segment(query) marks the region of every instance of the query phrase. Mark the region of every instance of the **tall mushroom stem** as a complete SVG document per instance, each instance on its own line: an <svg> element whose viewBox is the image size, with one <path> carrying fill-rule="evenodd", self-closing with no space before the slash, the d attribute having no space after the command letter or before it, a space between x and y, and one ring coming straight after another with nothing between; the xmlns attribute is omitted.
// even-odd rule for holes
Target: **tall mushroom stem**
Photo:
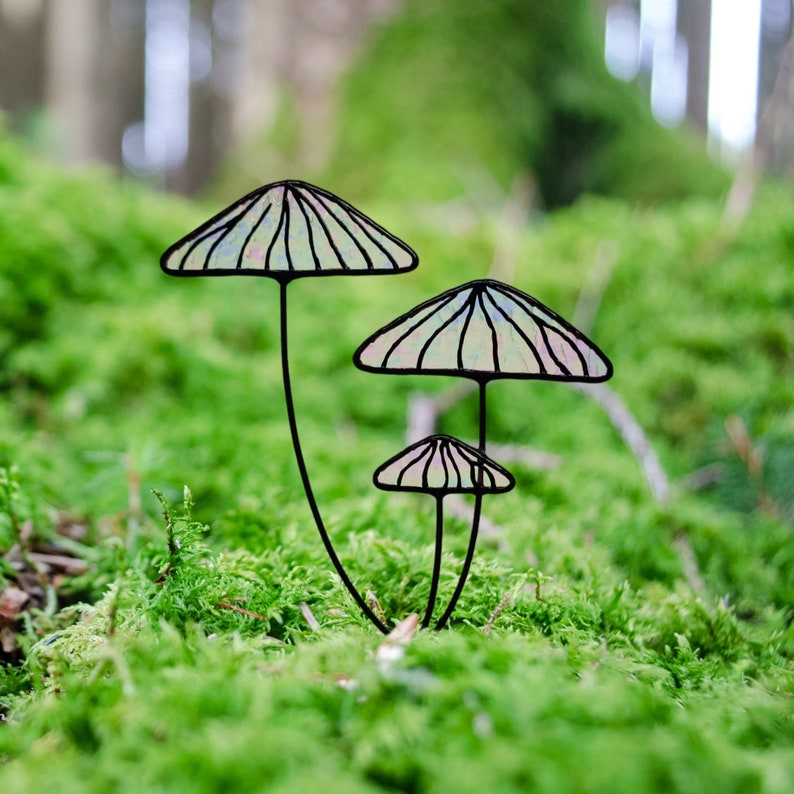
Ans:
<svg viewBox="0 0 794 794"><path fill-rule="evenodd" d="M483 493L479 492L475 496L475 500L469 544L456 588L446 610L435 626L436 631L443 629L446 625L457 604L468 577L476 546L479 529L482 506ZM479 390L479 452L485 455L486 439L486 390L487 380L481 378L478 382ZM482 469L478 476L478 486L482 487Z"/></svg>
<svg viewBox="0 0 794 794"><path fill-rule="evenodd" d="M425 629L429 627L435 605L440 575L443 537L443 494L436 495L436 529L434 561L430 592L427 608L423 618L421 626Z"/></svg>
<svg viewBox="0 0 794 794"><path fill-rule="evenodd" d="M335 551L321 516L311 485L300 442L296 420L291 384L288 357L287 287L290 279L280 279L279 283L280 291L280 344L283 382L288 419L295 456L306 497L319 533L328 555L342 581L350 594L367 617L382 633L388 634L388 629L374 613L352 583Z"/></svg>

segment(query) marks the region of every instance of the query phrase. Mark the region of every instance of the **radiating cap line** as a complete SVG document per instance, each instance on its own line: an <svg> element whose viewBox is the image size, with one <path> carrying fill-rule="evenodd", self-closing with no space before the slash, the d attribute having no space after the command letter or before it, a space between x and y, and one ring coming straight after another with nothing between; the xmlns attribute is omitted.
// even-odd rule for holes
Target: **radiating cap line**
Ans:
<svg viewBox="0 0 794 794"><path fill-rule="evenodd" d="M411 374L441 374L466 376L482 381L499 378L508 378L595 382L607 380L612 374L612 365L603 352L582 333L542 303L512 287L493 280L479 280L457 287L421 304L370 336L354 354L354 363L366 371Z"/></svg>
<svg viewBox="0 0 794 794"><path fill-rule="evenodd" d="M384 490L424 492L439 495L451 493L469 493L478 494L499 493L511 490L515 484L513 476L504 468L473 447L448 435L438 434L426 438L412 445L388 460L377 469L373 479L376 486Z"/></svg>
<svg viewBox="0 0 794 794"><path fill-rule="evenodd" d="M406 244L346 202L327 191L297 180L288 180L259 188L226 208L169 248L161 258L161 268L169 274L183 276L212 275L255 275L286 279L302 276L390 273L414 269L419 261L416 253Z"/></svg>

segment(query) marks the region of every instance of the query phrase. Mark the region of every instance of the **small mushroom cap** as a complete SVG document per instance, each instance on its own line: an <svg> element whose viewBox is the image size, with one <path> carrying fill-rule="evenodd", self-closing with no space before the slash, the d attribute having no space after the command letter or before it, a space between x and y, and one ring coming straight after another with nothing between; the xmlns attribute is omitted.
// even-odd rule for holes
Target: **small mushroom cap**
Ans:
<svg viewBox="0 0 794 794"><path fill-rule="evenodd" d="M493 280L478 280L459 286L418 306L375 333L360 346L353 357L355 365L366 371L411 374L433 374L465 376L480 381L503 378L573 381L604 381L612 376L612 365L602 351L582 333L537 300L509 286Z"/></svg>
<svg viewBox="0 0 794 794"><path fill-rule="evenodd" d="M390 273L415 269L419 258L410 247L343 200L324 190L294 179L263 186L235 202L169 248L161 257L161 267L168 274L182 276L213 275L256 275L285 280L302 276Z"/></svg>
<svg viewBox="0 0 794 794"><path fill-rule="evenodd" d="M374 473L374 484L382 490L423 492L439 495L451 493L468 493L481 494L507 492L515 486L515 480L508 471L476 449L450 436L441 434L428 437L410 446L381 465Z"/></svg>

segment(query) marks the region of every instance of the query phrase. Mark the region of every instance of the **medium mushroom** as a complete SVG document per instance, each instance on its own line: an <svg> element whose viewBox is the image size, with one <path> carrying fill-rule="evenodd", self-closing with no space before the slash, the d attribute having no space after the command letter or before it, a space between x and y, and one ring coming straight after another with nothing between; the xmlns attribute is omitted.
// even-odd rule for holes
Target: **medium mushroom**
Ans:
<svg viewBox="0 0 794 794"><path fill-rule="evenodd" d="M312 276L391 274L413 270L418 265L418 257L410 247L348 203L329 192L300 181L288 180L263 186L238 200L167 249L161 259L161 268L169 275L186 277L207 276L261 276L276 279L280 289L280 347L286 406L296 461L308 503L326 550L337 572L351 595L368 618L384 633L388 631L354 587L336 554L324 524L312 490L299 439L293 400L288 355L287 288L295 279Z"/></svg>
<svg viewBox="0 0 794 794"><path fill-rule="evenodd" d="M453 493L471 493L480 497L485 494L507 492L515 486L515 480L509 472L476 449L450 436L438 434L428 437L410 446L385 462L376 470L373 479L375 486L384 490L428 493L436 498L436 528L434 561L429 599L422 623L423 629L429 626L435 605L440 574L443 532L443 496Z"/></svg>
<svg viewBox="0 0 794 794"><path fill-rule="evenodd" d="M473 380L479 388L479 453L486 454L486 387L489 381L508 378L576 382L600 382L610 378L614 369L605 354L580 331L533 297L495 280L477 280L454 288L421 304L379 330L362 343L354 355L354 365L365 371L393 374L455 375ZM451 602L435 628L443 628L452 613L468 576L476 544L481 512L482 494L476 494L470 541L459 580Z"/></svg>

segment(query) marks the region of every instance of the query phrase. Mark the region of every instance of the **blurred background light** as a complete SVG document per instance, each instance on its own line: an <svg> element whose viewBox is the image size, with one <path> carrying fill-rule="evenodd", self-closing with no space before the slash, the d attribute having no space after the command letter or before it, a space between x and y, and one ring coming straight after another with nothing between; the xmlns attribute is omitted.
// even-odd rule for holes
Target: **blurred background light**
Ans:
<svg viewBox="0 0 794 794"><path fill-rule="evenodd" d="M146 15L144 69L144 122L132 125L125 131L122 143L125 164L133 172L146 174L176 168L186 160L189 145L191 56L191 20L189 0L146 0ZM211 66L205 49L203 57L194 61L198 72L208 73Z"/></svg>
<svg viewBox="0 0 794 794"><path fill-rule="evenodd" d="M710 78L708 106L709 133L722 145L719 150L728 157L751 146L755 138L758 85L761 0L713 0L712 7Z"/></svg>
<svg viewBox="0 0 794 794"><path fill-rule="evenodd" d="M607 10L605 34L605 56L607 67L613 75L625 81L629 81L635 78L639 72L640 62L640 17L636 7L622 4L611 5Z"/></svg>

